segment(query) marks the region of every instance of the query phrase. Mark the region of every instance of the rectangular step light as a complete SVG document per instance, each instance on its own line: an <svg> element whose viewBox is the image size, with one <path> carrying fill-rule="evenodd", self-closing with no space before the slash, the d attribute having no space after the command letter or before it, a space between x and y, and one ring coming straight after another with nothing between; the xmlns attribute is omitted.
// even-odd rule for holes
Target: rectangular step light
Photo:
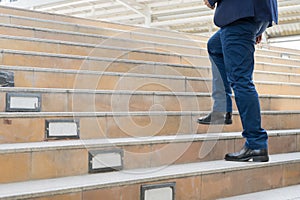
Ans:
<svg viewBox="0 0 300 200"><path fill-rule="evenodd" d="M149 185L142 185L141 188L141 200L175 200L175 187L176 183L174 182L170 183L168 183Z"/></svg>
<svg viewBox="0 0 300 200"><path fill-rule="evenodd" d="M68 119L62 120L64 119L60 120L46 120L46 138L51 139L63 139L67 138L74 139L78 139L79 137L80 130L79 125L79 120L72 120Z"/></svg>
<svg viewBox="0 0 300 200"><path fill-rule="evenodd" d="M110 150L93 150L89 151L89 173L106 172L111 171L122 170L123 168L123 150L119 149L114 149Z"/></svg>
<svg viewBox="0 0 300 200"><path fill-rule="evenodd" d="M41 110L41 95L39 94L19 93L7 93L6 96L6 112L40 112Z"/></svg>
<svg viewBox="0 0 300 200"><path fill-rule="evenodd" d="M288 54L282 53L281 56L281 58L288 59L290 59L290 55Z"/></svg>

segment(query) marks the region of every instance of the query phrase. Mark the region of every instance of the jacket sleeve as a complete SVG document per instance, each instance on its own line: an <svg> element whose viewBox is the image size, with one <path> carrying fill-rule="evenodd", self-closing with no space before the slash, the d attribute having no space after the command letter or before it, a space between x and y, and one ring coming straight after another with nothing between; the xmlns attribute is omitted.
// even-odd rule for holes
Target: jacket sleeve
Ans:
<svg viewBox="0 0 300 200"><path fill-rule="evenodd" d="M208 0L208 2L209 2L211 6L213 6L220 0Z"/></svg>

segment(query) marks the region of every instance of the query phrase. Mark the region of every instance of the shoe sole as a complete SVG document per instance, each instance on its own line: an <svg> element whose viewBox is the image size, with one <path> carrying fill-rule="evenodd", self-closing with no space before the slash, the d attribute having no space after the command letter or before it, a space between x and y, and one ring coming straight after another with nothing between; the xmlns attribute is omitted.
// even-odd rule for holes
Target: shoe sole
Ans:
<svg viewBox="0 0 300 200"><path fill-rule="evenodd" d="M198 124L211 125L221 125L222 124L227 125L231 125L232 123L232 119L231 121L217 122L212 122L214 123L210 122L206 122L198 121L197 120Z"/></svg>
<svg viewBox="0 0 300 200"><path fill-rule="evenodd" d="M226 161L231 161L242 162L246 162L252 159L253 162L268 162L269 160L269 156L254 156L250 157L241 159L229 158L225 158Z"/></svg>

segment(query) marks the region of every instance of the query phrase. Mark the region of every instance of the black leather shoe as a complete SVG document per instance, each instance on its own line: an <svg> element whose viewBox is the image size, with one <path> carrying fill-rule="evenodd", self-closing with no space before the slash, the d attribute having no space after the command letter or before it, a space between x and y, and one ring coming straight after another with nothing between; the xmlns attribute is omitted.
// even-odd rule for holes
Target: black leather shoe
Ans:
<svg viewBox="0 0 300 200"><path fill-rule="evenodd" d="M255 150L250 149L244 146L239 152L231 153L226 154L225 156L225 160L230 161L249 161L251 158L253 161L254 162L268 162L269 160L268 151L267 149Z"/></svg>
<svg viewBox="0 0 300 200"><path fill-rule="evenodd" d="M229 125L227 124L232 124L232 114L231 112L227 112L224 118L224 114L221 112L211 112L206 116L198 119L197 122L200 124L224 124Z"/></svg>
<svg viewBox="0 0 300 200"><path fill-rule="evenodd" d="M226 111L224 124L232 124L232 113L231 112L227 112Z"/></svg>

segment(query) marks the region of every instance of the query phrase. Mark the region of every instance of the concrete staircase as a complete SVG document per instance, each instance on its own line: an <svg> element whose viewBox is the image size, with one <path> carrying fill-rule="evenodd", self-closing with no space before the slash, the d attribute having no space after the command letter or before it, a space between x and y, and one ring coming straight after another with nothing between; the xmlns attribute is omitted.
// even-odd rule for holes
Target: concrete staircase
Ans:
<svg viewBox="0 0 300 200"><path fill-rule="evenodd" d="M157 29L150 29L10 8L0 6L0 71L13 80L14 87L0 87L0 199L63 200L120 200L150 199L169 200L199 200L223 198L300 184L300 51L278 48L262 45L257 47L256 58L255 82L259 92L262 110L263 127L268 130L270 147L271 161L267 163L245 163L225 162L223 158L225 153L239 150L244 142L240 133L242 129L238 114L234 111L234 121L232 126L203 126L196 123L197 118L208 113L211 106L211 70L205 47L208 37L189 35Z"/></svg>

